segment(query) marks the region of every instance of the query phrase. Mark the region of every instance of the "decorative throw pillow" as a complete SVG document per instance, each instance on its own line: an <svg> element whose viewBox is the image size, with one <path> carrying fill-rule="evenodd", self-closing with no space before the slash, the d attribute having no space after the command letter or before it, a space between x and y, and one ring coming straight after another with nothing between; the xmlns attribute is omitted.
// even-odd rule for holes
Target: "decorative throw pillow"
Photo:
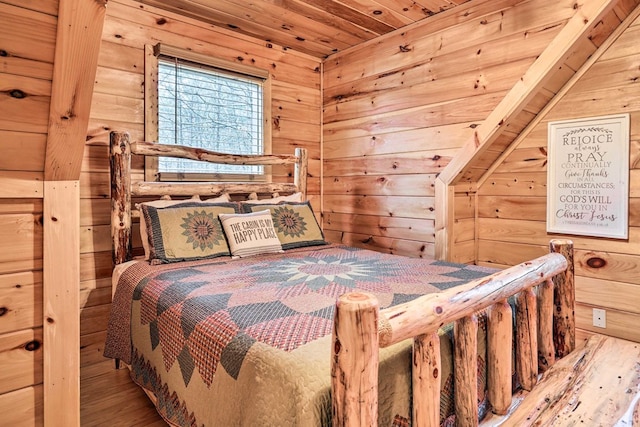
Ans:
<svg viewBox="0 0 640 427"><path fill-rule="evenodd" d="M284 250L294 248L327 244L322 231L317 221L309 202L301 203L293 203L287 202L275 204L268 204L254 205L242 203L240 208L244 212L253 212L258 210L267 209L270 211L277 234Z"/></svg>
<svg viewBox="0 0 640 427"><path fill-rule="evenodd" d="M152 264L197 260L221 256L230 255L228 246L218 217L219 213L235 213L238 205L234 203L218 203L214 204L199 202L187 202L166 207L160 208L148 205L141 205L141 213L146 223L147 238L149 243L149 258Z"/></svg>
<svg viewBox="0 0 640 427"><path fill-rule="evenodd" d="M243 201L240 203L255 204L274 204L282 202L303 202L302 192L298 192L290 195L284 196L280 196L272 198L264 199L249 200Z"/></svg>
<svg viewBox="0 0 640 427"><path fill-rule="evenodd" d="M222 193L220 196L203 200L204 202L211 203L216 203L231 202L231 199L228 193Z"/></svg>
<svg viewBox="0 0 640 427"><path fill-rule="evenodd" d="M246 257L266 253L277 253L283 251L279 240L274 228L270 212L266 210L251 213L239 214L218 214L228 241L232 256L237 257Z"/></svg>
<svg viewBox="0 0 640 427"><path fill-rule="evenodd" d="M230 202L229 196L225 193L218 197L209 199L202 201L200 200L199 196L194 196L190 199L178 200L168 200L162 199L139 203L135 205L137 209L141 211L139 227L142 245L144 250L144 259L148 260L150 256L149 242L146 223L144 216L140 208L144 205L159 208L163 208L188 202L199 203L219 203Z"/></svg>

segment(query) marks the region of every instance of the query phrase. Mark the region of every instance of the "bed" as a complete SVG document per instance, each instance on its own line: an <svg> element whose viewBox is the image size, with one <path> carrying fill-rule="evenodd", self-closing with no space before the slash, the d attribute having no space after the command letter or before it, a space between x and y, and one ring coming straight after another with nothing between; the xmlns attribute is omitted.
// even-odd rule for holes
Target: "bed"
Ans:
<svg viewBox="0 0 640 427"><path fill-rule="evenodd" d="M181 147L129 142L128 133L111 133L112 231L114 246L114 295L104 355L127 363L133 380L149 395L162 417L172 425L300 425L400 426L475 425L487 413L509 415L522 399L512 399L514 390L534 390L540 372L552 369L556 359L568 355L575 347L572 246L570 241L552 241L550 254L503 271L472 266L394 256L325 242L306 197L307 154L299 148L293 156L232 156ZM215 162L294 166L293 183L260 182L241 184L131 182L131 154L166 155ZM140 206L139 215L146 260L132 260L132 200L162 198ZM218 240L198 241L196 234L217 229ZM189 244L172 245L177 231ZM192 256L192 249L209 251L205 257ZM304 232L294 227L304 222Z"/></svg>

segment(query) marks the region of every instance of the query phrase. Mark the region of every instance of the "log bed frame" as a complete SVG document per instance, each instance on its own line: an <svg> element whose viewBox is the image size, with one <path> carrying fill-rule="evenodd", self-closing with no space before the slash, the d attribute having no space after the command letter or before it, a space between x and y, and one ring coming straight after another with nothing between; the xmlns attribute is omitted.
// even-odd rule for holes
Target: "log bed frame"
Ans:
<svg viewBox="0 0 640 427"><path fill-rule="evenodd" d="M630 407L634 425L640 425L636 398L640 384L640 351L637 344L598 335L576 351L573 245L570 240L551 240L549 254L454 288L381 310L374 295L361 292L344 293L336 302L331 359L333 426L377 426L378 394L378 349L413 337L412 396L412 426L440 426L440 349L438 329L446 324L454 322L454 388L465 393L455 393L456 424L460 426L495 425L563 425L562 420L575 420L600 410L612 421ZM131 240L132 197L164 197L216 196L223 193L249 195L306 192L307 152L299 147L291 156L245 156L224 154L185 147L142 142L130 142L128 133L113 131L110 135L111 195L113 254L114 263L119 264L132 259ZM228 164L294 165L294 183L181 183L131 181L131 154L151 156L168 156ZM617 395L618 389L628 394L624 402L615 402L616 409L604 408L592 397L584 416L574 412L563 415L563 408L570 407L569 397L581 399L584 383L576 384L577 378L593 382L594 373L582 367L582 377L575 372L587 357L590 369L601 363L617 362L621 352L625 355L621 369L635 371L610 386L609 395ZM487 395L493 411L482 422L478 422L477 363L477 312L487 309ZM517 345L512 353L512 309L507 299L515 296ZM512 359L522 391L514 394L512 388ZM604 353L608 356L601 360L595 355ZM608 352L595 351L607 347Z"/></svg>

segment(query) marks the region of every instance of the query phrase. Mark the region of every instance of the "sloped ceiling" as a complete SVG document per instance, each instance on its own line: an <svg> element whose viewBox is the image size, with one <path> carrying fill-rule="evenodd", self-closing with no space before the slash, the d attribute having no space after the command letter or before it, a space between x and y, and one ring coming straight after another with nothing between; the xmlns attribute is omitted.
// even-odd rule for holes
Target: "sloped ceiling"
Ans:
<svg viewBox="0 0 640 427"><path fill-rule="evenodd" d="M554 97L570 86L565 86L581 68L591 63L592 56L608 39L612 34L620 34L629 23L629 16L635 17L640 0L589 0L576 7L576 13L558 36L492 112L454 159L438 178L449 184L479 183L495 167L516 139L526 134L528 124L540 118L538 114L555 104Z"/></svg>
<svg viewBox="0 0 640 427"><path fill-rule="evenodd" d="M439 13L453 9L469 0L258 0L248 1L226 0L139 0L141 3L194 18L205 22L273 43L320 58L324 58L331 54L359 44ZM487 0L475 1L476 5Z"/></svg>

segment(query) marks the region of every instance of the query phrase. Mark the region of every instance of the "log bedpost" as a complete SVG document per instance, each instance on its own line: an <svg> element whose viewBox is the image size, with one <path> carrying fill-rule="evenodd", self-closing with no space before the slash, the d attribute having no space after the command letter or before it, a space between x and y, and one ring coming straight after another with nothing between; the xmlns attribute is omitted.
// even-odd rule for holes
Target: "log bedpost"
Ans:
<svg viewBox="0 0 640 427"><path fill-rule="evenodd" d="M306 149L297 147L295 150L295 154L298 159L297 160L294 167L294 183L298 189L299 192L302 192L302 200L306 200L307 194L307 185L308 163L308 153Z"/></svg>
<svg viewBox="0 0 640 427"><path fill-rule="evenodd" d="M573 250L573 242L570 240L553 239L550 243L550 252L562 254L567 260L568 266L566 270L553 277L554 287L554 332L553 332L556 355L557 358L561 358L569 354L575 347L575 315L574 311L575 299L574 267Z"/></svg>
<svg viewBox="0 0 640 427"><path fill-rule="evenodd" d="M555 362L555 350L553 340L553 309L554 305L553 300L554 287L552 279L549 279L538 286L537 300L538 308L538 366L540 371L544 372L550 368Z"/></svg>
<svg viewBox="0 0 640 427"><path fill-rule="evenodd" d="M352 292L340 296L336 304L333 329L331 370L332 378L332 405L333 427L353 426L377 426L378 410L378 380L379 348L378 327L379 303L373 295L365 292Z"/></svg>
<svg viewBox="0 0 640 427"><path fill-rule="evenodd" d="M487 366L488 398L495 414L503 415L508 412L512 399L512 345L507 345L513 341L513 331L512 310L506 298L492 306L489 310L487 329Z"/></svg>
<svg viewBox="0 0 640 427"><path fill-rule="evenodd" d="M131 154L129 133L124 132L110 132L110 159L111 181L111 234L113 242L113 251L112 256L115 264L120 264L131 259L131 198L130 187L131 183L130 172Z"/></svg>
<svg viewBox="0 0 640 427"><path fill-rule="evenodd" d="M412 427L438 427L440 423L441 375L442 370L441 365L441 360L440 339L437 331L432 333L420 335L414 338L413 351L413 361L412 378L413 394Z"/></svg>
<svg viewBox="0 0 640 427"><path fill-rule="evenodd" d="M478 359L477 344L478 320L476 314L469 316L463 317L454 322L454 397L456 417L456 425L473 427L478 425L478 392L477 388L478 376Z"/></svg>
<svg viewBox="0 0 640 427"><path fill-rule="evenodd" d="M527 288L516 295L516 331L517 335L516 346L516 373L521 385L524 390L531 391L537 382L538 372L538 365L537 324L537 317L536 296L531 288Z"/></svg>

